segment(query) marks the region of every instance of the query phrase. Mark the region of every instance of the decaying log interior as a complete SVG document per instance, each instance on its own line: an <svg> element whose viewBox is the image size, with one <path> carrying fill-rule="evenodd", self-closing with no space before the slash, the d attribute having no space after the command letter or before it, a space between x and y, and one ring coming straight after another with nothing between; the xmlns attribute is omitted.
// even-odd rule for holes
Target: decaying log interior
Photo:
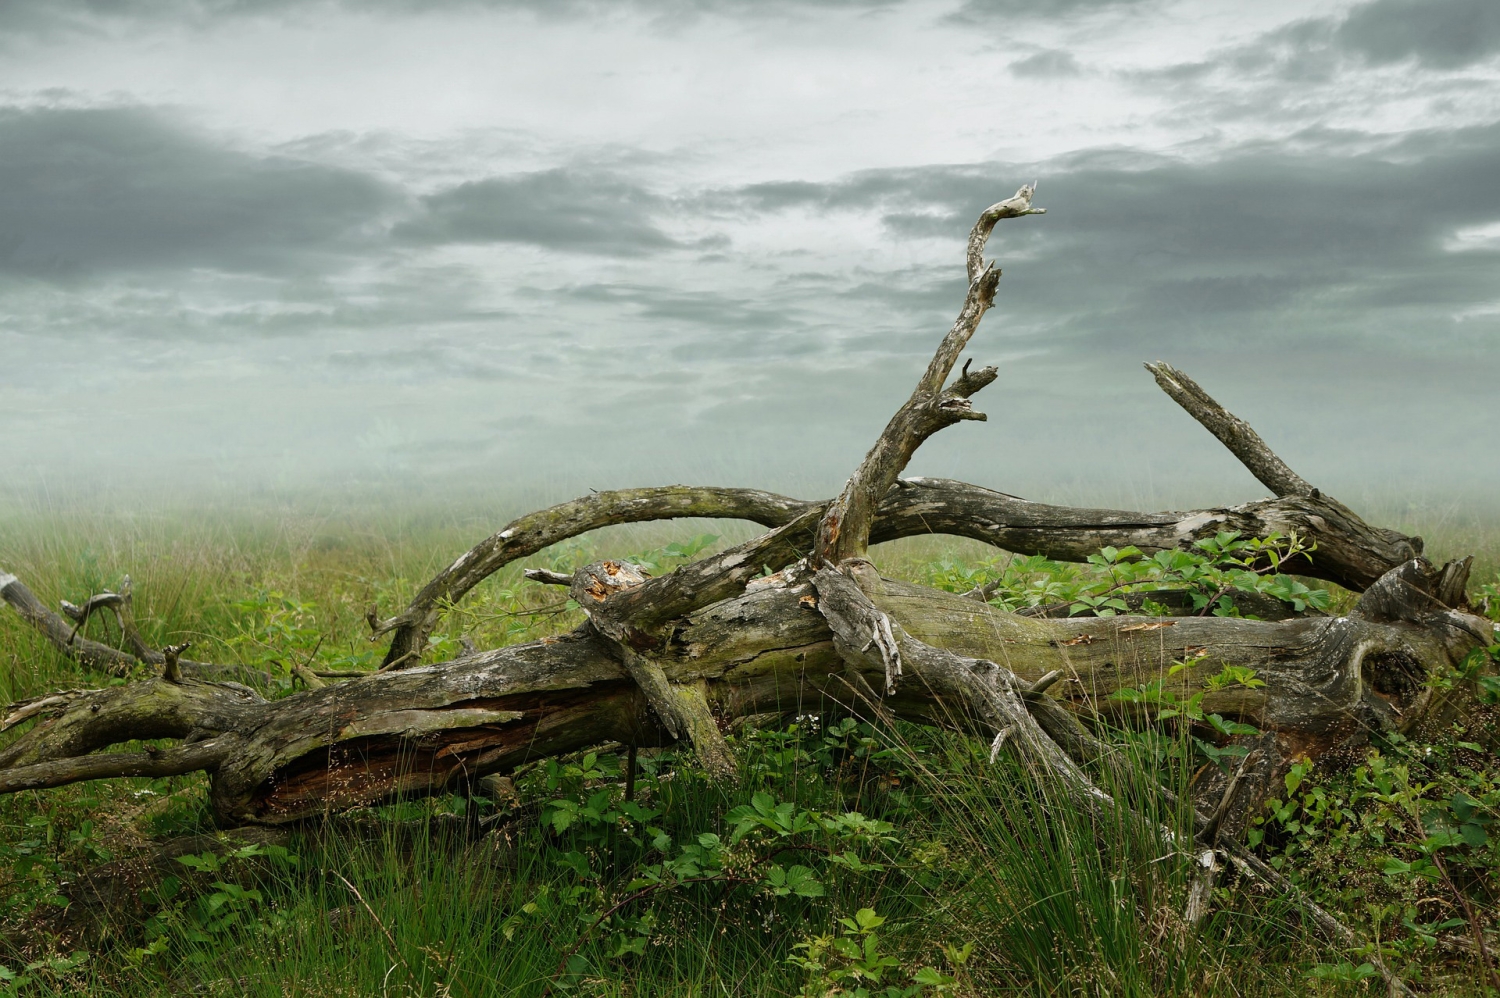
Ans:
<svg viewBox="0 0 1500 998"><path fill-rule="evenodd" d="M1114 692L1158 679L1185 697L1202 687L1203 669L1250 667L1265 685L1209 691L1203 709L1259 728L1235 773L1209 768L1194 787L1195 849L1203 874L1189 902L1189 922L1203 918L1218 870L1227 864L1287 891L1291 887L1238 843L1247 821L1291 760L1358 744L1372 732L1441 727L1462 704L1463 689L1438 689L1428 677L1450 672L1495 638L1493 625L1464 607L1468 560L1436 568L1422 558L1422 540L1373 526L1289 469L1247 424L1222 408L1188 376L1163 363L1147 365L1162 389L1222 442L1275 496L1233 507L1153 513L1048 506L956 481L899 477L923 440L955 422L985 420L971 400L997 377L994 368L954 371L999 287L1000 270L983 258L990 232L1003 220L1041 214L1031 184L981 214L965 254L970 285L959 315L915 387L835 499L811 503L756 490L675 486L597 493L521 517L461 555L393 616L368 613L373 637L390 639L381 670L268 701L257 690L254 669L188 660L185 646L150 649L134 627L129 586L53 612L13 575L0 571L0 596L65 654L93 670L122 676L146 662L159 676L109 688L63 691L12 705L4 724L32 726L0 753L0 793L119 776L208 773L213 812L224 825L283 825L401 796L460 789L531 760L610 742L641 746L688 742L707 771L728 779L736 766L724 733L737 717L793 715L833 705L856 716L965 727L1056 783L1073 805L1091 811L1122 808L1089 776L1110 757L1095 721L1133 722ZM958 595L880 577L865 556L870 543L934 533L973 538L1007 551L1078 562L1107 545L1155 552L1183 549L1223 531L1301 537L1304 552L1279 567L1363 593L1353 611L1340 616L1280 612L1275 620L1206 616L1179 602L1167 616L1056 616L1004 612L977 593ZM423 663L441 613L498 569L561 541L608 525L678 517L745 519L770 529L749 541L654 579L634 564L605 560L572 574L530 571L537 582L566 585L589 621L564 637ZM117 620L125 650L83 638L81 625L100 612ZM107 751L125 741L177 738L176 746L135 752ZM1348 930L1314 909L1315 923L1342 940Z"/></svg>

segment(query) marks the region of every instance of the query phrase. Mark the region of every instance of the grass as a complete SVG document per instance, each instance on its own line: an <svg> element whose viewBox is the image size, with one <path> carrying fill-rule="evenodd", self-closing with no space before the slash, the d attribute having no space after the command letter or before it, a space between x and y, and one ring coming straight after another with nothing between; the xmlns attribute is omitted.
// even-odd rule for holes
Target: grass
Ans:
<svg viewBox="0 0 1500 998"><path fill-rule="evenodd" d="M493 799L448 797L391 804L220 856L202 848L139 875L123 898L96 912L77 900L79 878L170 838L212 832L200 777L117 781L0 797L0 913L5 930L3 994L173 995L859 995L1281 995L1374 993L1358 954L1330 951L1283 901L1241 885L1223 894L1200 932L1181 923L1192 859L1163 845L1148 827L1112 818L1100 825L1059 801L1005 756L991 765L986 743L907 725L885 731L814 713L787 729L737 732L742 783L714 787L676 752L643 753L637 798L625 805L618 757L610 752L533 767ZM458 552L498 526L494 517L413 512L120 515L28 510L0 519L0 567L19 575L52 605L133 579L138 619L152 644L194 640L194 658L247 661L285 678L292 657L330 668L374 666L363 615L373 601L387 614ZM1259 848L1341 916L1381 942L1388 959L1444 994L1484 994L1475 959L1449 945L1463 928L1440 928L1460 903L1429 875L1383 873L1392 859L1420 857L1432 805L1467 793L1484 821L1500 810L1493 754L1394 743L1358 773L1312 773L1258 826ZM460 632L487 646L532 639L578 623L554 590L521 581L523 566L570 570L600 554L641 556L666 569L736 526L682 524L611 529L508 568L478 588L439 633L438 656L456 652ZM10 699L109 680L80 672L5 611L0 613L0 694ZM990 548L924 538L875 551L884 572L956 588L1003 567ZM1492 841L1437 847L1454 890L1486 904L1498 898ZM1185 738L1165 730L1125 740L1136 773L1165 773L1180 791L1196 761ZM1451 516L1427 529L1431 548L1478 550L1480 582L1500 568L1500 529ZM1151 821L1182 830L1186 819L1138 781L1111 788Z"/></svg>

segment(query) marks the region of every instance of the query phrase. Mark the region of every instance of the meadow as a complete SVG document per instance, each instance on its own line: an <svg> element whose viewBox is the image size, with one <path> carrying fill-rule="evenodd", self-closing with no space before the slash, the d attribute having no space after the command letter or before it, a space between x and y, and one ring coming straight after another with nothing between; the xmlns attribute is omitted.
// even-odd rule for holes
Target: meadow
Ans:
<svg viewBox="0 0 1500 998"><path fill-rule="evenodd" d="M1181 919L1192 863L1127 821L1103 828L1077 813L984 742L917 726L878 727L811 708L792 722L741 725L730 736L742 774L734 787L708 782L685 753L643 749L631 777L621 745L529 766L474 793L398 802L284 831L224 837L208 819L202 777L116 780L0 797L0 995L867 995L1355 995L1381 990L1367 959L1375 947L1420 992L1461 995L1500 994L1483 954L1500 952L1500 772L1494 732L1457 731L1432 746L1385 738L1347 769L1297 769L1250 835L1258 852L1369 942L1344 952L1319 939L1287 899L1231 879L1196 932ZM296 690L294 664L330 672L374 669L384 648L368 641L367 607L387 612L504 518L479 506L308 511L297 507L116 513L18 504L0 518L0 563L53 605L132 581L137 621L152 645L192 640L195 659L241 662L269 673L274 696ZM560 634L583 620L558 590L524 581L525 566L569 571L606 554L664 570L742 537L736 524L684 522L600 531L502 570L447 616L431 657ZM883 573L958 591L998 579L1001 597L1016 605L1087 593L1093 569L1009 557L970 542L924 537L873 549ZM1424 534L1433 557L1475 553L1474 596L1500 586L1500 518L1466 509L1370 509L1370 521ZM129 681L85 673L0 607L0 694L9 702L48 691ZM1203 758L1186 726L1162 724L1123 739L1133 772L1168 772L1180 793ZM1188 829L1187 815L1129 776L1111 789L1160 824ZM103 619L88 626L95 640L117 638ZM1334 611L1352 599L1340 590L1327 595Z"/></svg>

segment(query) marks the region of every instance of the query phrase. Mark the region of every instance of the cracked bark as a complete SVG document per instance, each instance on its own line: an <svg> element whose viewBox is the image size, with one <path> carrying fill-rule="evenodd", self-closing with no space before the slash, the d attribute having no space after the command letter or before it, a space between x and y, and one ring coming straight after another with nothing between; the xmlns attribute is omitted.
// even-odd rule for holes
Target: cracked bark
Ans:
<svg viewBox="0 0 1500 998"><path fill-rule="evenodd" d="M20 705L12 720L35 725L0 754L0 773L18 785L58 760L109 759L89 754L132 739L181 738L187 746L209 743L212 806L225 823L283 823L413 793L463 788L483 775L506 772L527 760L610 741L651 746L675 740L612 642L591 623L564 637L469 655L438 665L379 673L270 701L237 684L149 679L119 687L72 691ZM994 662L1028 685L1057 670L1063 676L1042 695L1022 697L1049 737L1082 764L1099 754L1095 737L1057 717L1130 719L1129 706L1108 699L1111 692L1164 676L1173 662L1204 646L1213 649L1213 663L1255 666L1267 687L1209 692L1203 708L1277 732L1290 747L1315 752L1359 739L1372 730L1409 730L1432 705L1419 670L1456 665L1494 634L1488 622L1437 603L1430 590L1436 572L1417 561L1390 572L1350 616L1272 622L1221 618L1029 618L926 587L882 579L867 598L906 638L955 655ZM864 713L847 680L851 668L873 691L885 687L886 667L862 652L854 665L839 653L815 578L760 579L740 595L690 613L676 622L655 660L670 683L697 686L717 719L806 712L827 699ZM880 699L891 715L923 723L973 725L968 709L950 684L928 686L921 663L906 656L895 694ZM1166 679L1168 688L1191 693L1198 683L1191 671ZM92 768L78 779L111 775Z"/></svg>

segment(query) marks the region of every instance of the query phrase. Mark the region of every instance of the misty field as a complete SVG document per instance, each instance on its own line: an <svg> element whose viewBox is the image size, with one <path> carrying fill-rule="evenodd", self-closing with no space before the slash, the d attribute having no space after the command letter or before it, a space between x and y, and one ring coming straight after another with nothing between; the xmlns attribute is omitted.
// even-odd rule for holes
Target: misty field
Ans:
<svg viewBox="0 0 1500 998"><path fill-rule="evenodd" d="M1048 807L1049 789L983 740L904 724L872 727L804 703L794 724L730 729L740 777L732 786L706 780L688 751L642 750L630 775L623 746L532 764L469 795L406 800L287 829L216 838L200 776L115 780L0 796L0 915L5 927L0 994L353 996L606 995L1359 995L1382 989L1364 951L1337 951L1304 928L1296 905L1252 887L1222 889L1206 925L1193 932L1181 920L1193 856L1169 852L1131 823L1105 828L1070 807ZM432 508L111 515L17 505L0 522L0 568L24 579L49 606L132 582L136 619L153 647L191 640L194 657L263 670L274 697L301 687L300 673L369 672L381 661L365 618L372 603L385 614L505 517L472 505L460 513ZM1298 767L1249 834L1252 847L1317 902L1360 931L1419 992L1488 995L1481 951L1500 952L1500 773L1493 731L1459 731L1435 746L1385 737L1347 767ZM601 556L625 558L658 573L749 535L732 524L682 520L671 525L606 529L501 570L449 612L433 638L430 660L566 632L585 619L561 590L524 580L524 567L570 572ZM974 543L932 536L872 548L882 573L961 593L988 582L1008 608L1103 599L1105 569L1014 557ZM1388 509L1369 518L1426 536L1430 557L1476 554L1470 597L1500 619L1500 516L1460 509ZM0 607L0 694L9 702L55 690L128 681L83 671ZM1195 768L1225 763L1184 724L1166 721L1126 737L1127 766L1173 775L1180 799ZM1159 824L1191 831L1182 808L1128 780L1110 789ZM1350 593L1312 583L1331 613L1351 605ZM95 641L119 641L103 616L86 625Z"/></svg>

